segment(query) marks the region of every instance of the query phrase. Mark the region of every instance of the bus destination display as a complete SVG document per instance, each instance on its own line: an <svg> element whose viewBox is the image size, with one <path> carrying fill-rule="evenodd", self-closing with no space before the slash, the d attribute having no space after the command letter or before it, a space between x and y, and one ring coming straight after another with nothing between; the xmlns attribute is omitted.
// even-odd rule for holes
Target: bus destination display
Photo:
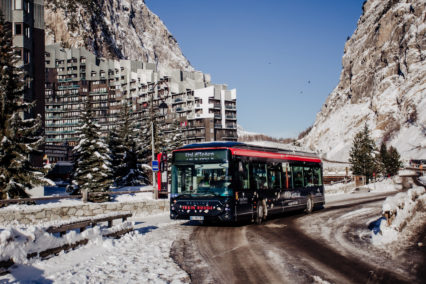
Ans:
<svg viewBox="0 0 426 284"><path fill-rule="evenodd" d="M225 162L227 159L226 150L217 150L213 151L196 151L180 152L176 152L174 153L175 157L175 162Z"/></svg>

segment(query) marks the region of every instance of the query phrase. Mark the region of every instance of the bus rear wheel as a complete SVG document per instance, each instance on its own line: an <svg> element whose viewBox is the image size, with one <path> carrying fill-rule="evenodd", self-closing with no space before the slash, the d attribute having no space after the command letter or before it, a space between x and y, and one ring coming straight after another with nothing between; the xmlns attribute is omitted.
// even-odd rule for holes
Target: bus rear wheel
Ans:
<svg viewBox="0 0 426 284"><path fill-rule="evenodd" d="M313 198L310 194L307 199L306 207L305 212L308 214L312 213L312 212L314 208L314 203Z"/></svg>

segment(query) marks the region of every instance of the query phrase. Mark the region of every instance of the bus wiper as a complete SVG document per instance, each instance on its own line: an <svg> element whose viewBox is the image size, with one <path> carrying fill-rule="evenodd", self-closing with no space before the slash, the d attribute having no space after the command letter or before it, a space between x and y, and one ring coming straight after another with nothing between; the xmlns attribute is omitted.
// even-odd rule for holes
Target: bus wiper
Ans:
<svg viewBox="0 0 426 284"><path fill-rule="evenodd" d="M211 195L209 196L213 196L217 197L220 196L220 195L213 192L199 192L201 193L197 193L197 195L204 196L208 195L207 196Z"/></svg>

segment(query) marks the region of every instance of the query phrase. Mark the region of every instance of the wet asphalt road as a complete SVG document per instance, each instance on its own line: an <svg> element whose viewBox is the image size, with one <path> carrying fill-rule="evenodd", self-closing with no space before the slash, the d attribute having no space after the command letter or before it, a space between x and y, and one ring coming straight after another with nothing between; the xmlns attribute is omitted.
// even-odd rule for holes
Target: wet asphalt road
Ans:
<svg viewBox="0 0 426 284"><path fill-rule="evenodd" d="M289 213L267 220L263 225L245 224L234 226L209 226L187 223L195 228L189 239L176 241L172 248L171 255L180 266L190 274L193 283L320 283L326 281L333 283L422 283L421 263L412 271L404 271L404 264L397 264L393 270L393 264L383 260L382 256L365 257L352 253L345 248L338 240L343 238L342 244L353 242L354 249L362 247L364 240L350 233L366 226L363 220L380 214L380 208L383 201L388 194L384 194L341 202L335 202L327 204L326 208L307 216L304 212ZM342 215L351 213L357 210L366 211L364 218L355 218L349 221L349 226L333 223L337 226L346 228L343 230L330 227L330 233L325 237L305 229L301 229L301 223L307 224L304 220L310 220L315 223L324 222L333 218L339 219Z"/></svg>

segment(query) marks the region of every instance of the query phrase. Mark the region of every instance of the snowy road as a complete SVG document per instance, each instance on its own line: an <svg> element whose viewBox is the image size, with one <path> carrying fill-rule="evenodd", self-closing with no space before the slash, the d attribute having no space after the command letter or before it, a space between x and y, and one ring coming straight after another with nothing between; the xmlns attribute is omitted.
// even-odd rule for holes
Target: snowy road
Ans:
<svg viewBox="0 0 426 284"><path fill-rule="evenodd" d="M413 283L422 281L421 271L424 253L419 250L410 252L410 256L403 255L393 256L373 247L367 239L371 235L366 225L381 214L381 205L387 194L352 194L350 199L330 202L325 209L308 216L302 213L294 213L269 220L263 225L244 225L235 227L221 226L195 226L194 231L189 240L182 240L175 242L172 251L172 256L190 275L194 283L281 283L285 282L298 283L322 282L343 283Z"/></svg>

